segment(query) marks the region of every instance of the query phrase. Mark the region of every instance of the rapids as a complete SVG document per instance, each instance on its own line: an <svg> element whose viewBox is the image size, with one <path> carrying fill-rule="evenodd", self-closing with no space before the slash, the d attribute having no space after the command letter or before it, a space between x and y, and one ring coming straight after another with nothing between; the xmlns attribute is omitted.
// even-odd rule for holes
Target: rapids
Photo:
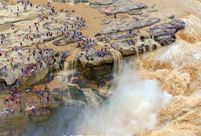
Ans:
<svg viewBox="0 0 201 136"><path fill-rule="evenodd" d="M184 20L186 24L186 28L178 32L176 36L177 38L176 42L169 46L153 52L148 53L135 59L133 64L137 67L139 75L142 79L153 79L158 80L161 84L161 89L168 92L173 95L173 99L170 105L163 109L161 111L158 117L159 121L159 128L150 132L142 131L142 135L175 135L201 135L200 127L201 125L200 114L201 106L200 108L201 98L201 36L201 6L200 2L193 0L180 1L180 0L175 1L174 3L179 3L174 5L169 1L165 1L161 0L158 6L161 7L160 5L166 5L167 9L161 9L161 12L165 11L170 8L169 5L171 5L171 9L174 9L174 12L171 11L167 12L168 16L173 14L179 17ZM149 1L150 3L155 1Z"/></svg>
<svg viewBox="0 0 201 136"><path fill-rule="evenodd" d="M77 107L69 113L61 112L57 113L55 119L49 121L50 124L58 119L61 123L66 122L61 120L72 121L74 131L77 134L100 135L117 136L129 136L133 135L148 136L200 136L201 134L201 5L200 0L131 0L135 2L140 2L150 6L156 5L156 9L160 10L149 15L153 17L157 16L164 19L172 15L184 20L186 24L186 28L178 32L176 36L177 38L176 42L166 47L138 56L132 60L131 64L132 66L128 68L123 67L123 72L119 75L116 88L110 98L97 109L98 103L89 92L85 94L93 101L91 106L86 108L81 117L74 116L72 115L83 111L77 109ZM99 21L96 26L95 24L89 24L89 29L85 30L86 35L88 32L90 37L95 32L99 32L101 29ZM52 127L50 132L56 130L56 135L63 135L72 132L64 129L70 129L60 125L56 127ZM39 135L45 132L41 127L36 126L25 134ZM76 14L81 14L82 16L86 16L86 12L82 13L81 12L84 7L79 4L75 8L80 8ZM100 15L96 10L90 17L87 16L86 20L97 22L91 16ZM73 70L76 66L73 60L68 60L68 64L73 63L73 67L71 68L66 64L65 69ZM57 6L62 5L58 3L53 3ZM74 118L76 121L75 125L73 120ZM93 13L94 9L90 9ZM62 7L66 6L64 3ZM92 30L91 28L98 28ZM120 64L119 60L117 63Z"/></svg>
<svg viewBox="0 0 201 136"><path fill-rule="evenodd" d="M184 20L186 23L186 28L178 32L176 42L169 46L138 56L131 63L136 69L136 73L131 68L127 69L120 75L117 87L108 101L96 111L89 109L85 110L84 115L84 119L79 119L80 122L76 131L80 134L100 134L122 136L136 135L169 136L171 135L180 136L188 135L197 136L201 135L201 105L200 107L201 99L201 22L201 3L196 0L148 0L132 0L135 2L140 2L152 6L155 4L159 12L153 13L149 16L157 16L163 18L173 15ZM140 79L136 78L139 76Z"/></svg>

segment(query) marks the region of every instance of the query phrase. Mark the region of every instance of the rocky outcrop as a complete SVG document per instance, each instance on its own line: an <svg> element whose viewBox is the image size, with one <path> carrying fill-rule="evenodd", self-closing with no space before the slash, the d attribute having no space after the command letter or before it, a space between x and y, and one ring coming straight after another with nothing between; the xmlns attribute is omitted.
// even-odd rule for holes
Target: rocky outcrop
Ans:
<svg viewBox="0 0 201 136"><path fill-rule="evenodd" d="M47 66L45 66L45 67L37 71L35 72L37 73L35 73L28 78L27 78L26 82L23 83L23 86L30 86L43 79L44 79L47 74L48 74L49 70Z"/></svg>
<svg viewBox="0 0 201 136"><path fill-rule="evenodd" d="M66 51L60 52L54 52L54 50L51 56L50 54L48 61L45 62L41 60L41 61L43 64L43 68L39 69L32 74L30 72L29 78L28 78L25 80L24 81L23 86L28 86L32 85L46 77L47 74L48 76L49 70L55 71L63 68L64 67L64 63L66 59L70 54L70 53L67 49ZM26 64L16 63L14 67L15 67L15 69L14 71L10 70L0 70L0 89L5 89L12 86L16 81L16 80L20 79L20 74L22 73L18 71L20 71L20 67L28 66L34 64L33 62L30 62L30 64Z"/></svg>
<svg viewBox="0 0 201 136"><path fill-rule="evenodd" d="M101 25L109 24L112 20L107 20L109 21L105 21L101 22Z"/></svg>
<svg viewBox="0 0 201 136"><path fill-rule="evenodd" d="M126 40L118 42L112 43L111 46L115 49L119 51L120 51L123 56L134 55L136 54L136 48L134 47L137 41L133 39L129 39L131 40Z"/></svg>
<svg viewBox="0 0 201 136"><path fill-rule="evenodd" d="M122 32L131 30L143 28L149 26L150 26L159 22L160 22L160 19L156 18L144 18L146 19L142 19L138 21L134 21L130 22L126 21L116 22L118 23L113 23L113 24L102 29L102 33L105 34L109 34L118 32Z"/></svg>
<svg viewBox="0 0 201 136"><path fill-rule="evenodd" d="M96 0L90 3L90 7L94 8L100 6L108 6L113 4L117 2L117 0Z"/></svg>
<svg viewBox="0 0 201 136"><path fill-rule="evenodd" d="M63 103L67 102L68 103L66 100L66 99L77 100L81 101L85 103L89 102L87 101L88 97L89 96L85 95L85 93L90 91L90 93L95 94L99 97L101 101L105 99L105 97L100 95L100 93L95 90L93 90L86 88L81 88L78 86L74 84L70 85L69 85L65 88L54 88L52 91L54 99L57 99L63 101Z"/></svg>
<svg viewBox="0 0 201 136"><path fill-rule="evenodd" d="M124 32L122 33L112 34L111 37L113 40L119 40L125 38L133 38L138 35L136 33L132 33Z"/></svg>
<svg viewBox="0 0 201 136"><path fill-rule="evenodd" d="M111 12L109 13L107 12L106 14L112 15L113 14L123 13L128 12L134 10L142 9L147 8L147 6L141 3L134 3L128 0L127 1L117 0L96 0L90 3L90 7L95 8L99 8L100 11L103 12L108 8L109 8Z"/></svg>
<svg viewBox="0 0 201 136"><path fill-rule="evenodd" d="M52 0L55 2L67 3L67 0Z"/></svg>
<svg viewBox="0 0 201 136"><path fill-rule="evenodd" d="M81 63L82 66L87 67L94 67L104 65L112 65L113 63L112 55L106 55L108 56L100 57L96 56L91 59L87 60L84 56L78 58L78 62Z"/></svg>
<svg viewBox="0 0 201 136"><path fill-rule="evenodd" d="M108 44L111 40L111 37L106 35L101 35L97 37L98 40L102 42L103 41L107 42Z"/></svg>
<svg viewBox="0 0 201 136"><path fill-rule="evenodd" d="M75 4L82 2L84 3L85 2L89 2L91 0L54 0L54 2L59 2L66 3L73 2Z"/></svg>
<svg viewBox="0 0 201 136"><path fill-rule="evenodd" d="M109 14L114 14L123 13L133 10L142 9L147 8L147 6L141 3L133 3L129 1L125 1L127 2L123 2L125 3L121 6L117 8L115 6L112 10L111 8L111 13Z"/></svg>
<svg viewBox="0 0 201 136"><path fill-rule="evenodd" d="M153 37L154 35L154 40L158 42L162 45L168 45L174 42L176 38L176 36L175 35L177 31L184 28L185 26L185 22L179 19L175 19L170 22L161 24L149 29L148 31Z"/></svg>
<svg viewBox="0 0 201 136"><path fill-rule="evenodd" d="M70 51L67 50L62 52L56 51L54 51L53 54L54 62L52 66L53 67L51 67L53 72L56 71L60 70L64 68L64 62L66 61L67 57L71 55Z"/></svg>
<svg viewBox="0 0 201 136"><path fill-rule="evenodd" d="M144 13L141 11L136 12L132 11L134 12L129 12L129 15L142 15Z"/></svg>
<svg viewBox="0 0 201 136"><path fill-rule="evenodd" d="M156 49L156 45L157 43L150 40L143 40L143 42L139 42L135 39L130 39L128 40L124 40L119 42L115 42L110 45L114 48L114 49L120 51L123 56L127 56L139 54L143 53L150 50L151 47L153 49L151 50ZM149 46L152 45L152 47Z"/></svg>
<svg viewBox="0 0 201 136"><path fill-rule="evenodd" d="M159 11L154 9L152 10L147 11L150 13L153 12L157 12Z"/></svg>
<svg viewBox="0 0 201 136"><path fill-rule="evenodd" d="M52 43L56 46L64 46L72 43L76 43L78 41L82 39L80 39L76 38L78 39L68 38L62 38L60 39L55 41Z"/></svg>

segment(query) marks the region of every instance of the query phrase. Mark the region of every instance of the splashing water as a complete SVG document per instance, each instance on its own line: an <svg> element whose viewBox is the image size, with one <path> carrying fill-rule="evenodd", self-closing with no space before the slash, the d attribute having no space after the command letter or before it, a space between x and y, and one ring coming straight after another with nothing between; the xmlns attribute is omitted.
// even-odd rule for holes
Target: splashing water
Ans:
<svg viewBox="0 0 201 136"><path fill-rule="evenodd" d="M157 125L157 117L160 110L171 102L172 96L165 92L161 92L157 81L153 80L140 80L135 72L129 68L125 68L122 74L118 78L118 84L116 88L109 101L104 104L98 111L94 112L90 112L90 110L85 111L85 120L79 129L80 134L90 135L94 135L94 134L98 135L121 136L127 136L132 135L137 133L143 129L154 129Z"/></svg>
<svg viewBox="0 0 201 136"><path fill-rule="evenodd" d="M169 46L156 51L151 53L148 53L136 59L134 63L138 70L139 74L142 79L153 79L158 80L161 84L161 90L164 90L173 95L173 99L170 105L161 111L158 117L159 121L160 128L152 131L148 134L145 133L144 135L150 135L156 136L161 135L165 136L174 135L195 135L197 136L201 134L200 127L201 122L200 119L200 108L201 96L200 89L201 91L201 48L201 35L200 12L194 14L187 15L180 17L186 22L186 28L178 32L176 36L177 38L176 42ZM200 7L200 3L196 6ZM195 8L192 12L197 9ZM199 7L198 11L201 9ZM190 8L192 5L189 5Z"/></svg>

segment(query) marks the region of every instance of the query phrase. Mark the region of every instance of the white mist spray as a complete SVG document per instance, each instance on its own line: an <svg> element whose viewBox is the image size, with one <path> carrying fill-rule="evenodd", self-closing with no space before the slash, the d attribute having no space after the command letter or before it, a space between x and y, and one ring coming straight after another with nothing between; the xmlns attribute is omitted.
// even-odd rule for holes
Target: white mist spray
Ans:
<svg viewBox="0 0 201 136"><path fill-rule="evenodd" d="M157 126L157 117L161 109L172 101L172 96L166 92L161 92L157 81L153 80L140 80L135 72L129 68L125 68L122 74L118 78L116 90L115 90L110 98L109 102L107 102L101 107L99 111L95 112L87 111L85 116L86 120L83 122L79 128L79 134L94 135L99 135L120 136L131 136L135 134L139 133L140 130L145 129L152 129Z"/></svg>

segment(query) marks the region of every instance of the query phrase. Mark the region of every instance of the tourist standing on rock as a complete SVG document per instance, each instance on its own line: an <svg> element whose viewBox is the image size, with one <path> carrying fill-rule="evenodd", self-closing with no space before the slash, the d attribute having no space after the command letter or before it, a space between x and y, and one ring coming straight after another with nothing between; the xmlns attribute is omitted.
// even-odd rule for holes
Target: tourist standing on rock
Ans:
<svg viewBox="0 0 201 136"><path fill-rule="evenodd" d="M11 68L13 66L12 61L11 59L10 62Z"/></svg>
<svg viewBox="0 0 201 136"><path fill-rule="evenodd" d="M32 106L31 110L34 114L35 112L35 106Z"/></svg>
<svg viewBox="0 0 201 136"><path fill-rule="evenodd" d="M49 96L47 96L47 102L49 102Z"/></svg>
<svg viewBox="0 0 201 136"><path fill-rule="evenodd" d="M33 56L35 56L35 49L33 52Z"/></svg>
<svg viewBox="0 0 201 136"><path fill-rule="evenodd" d="M35 91L37 91L37 87L35 86L34 90L35 88Z"/></svg>
<svg viewBox="0 0 201 136"><path fill-rule="evenodd" d="M27 59L29 63L30 59L30 54Z"/></svg>
<svg viewBox="0 0 201 136"><path fill-rule="evenodd" d="M13 108L12 110L11 108L10 110L13 115L14 111Z"/></svg>
<svg viewBox="0 0 201 136"><path fill-rule="evenodd" d="M48 87L49 86L45 85L45 91L47 91Z"/></svg>
<svg viewBox="0 0 201 136"><path fill-rule="evenodd" d="M40 70L43 66L42 62L41 61L40 64Z"/></svg>

